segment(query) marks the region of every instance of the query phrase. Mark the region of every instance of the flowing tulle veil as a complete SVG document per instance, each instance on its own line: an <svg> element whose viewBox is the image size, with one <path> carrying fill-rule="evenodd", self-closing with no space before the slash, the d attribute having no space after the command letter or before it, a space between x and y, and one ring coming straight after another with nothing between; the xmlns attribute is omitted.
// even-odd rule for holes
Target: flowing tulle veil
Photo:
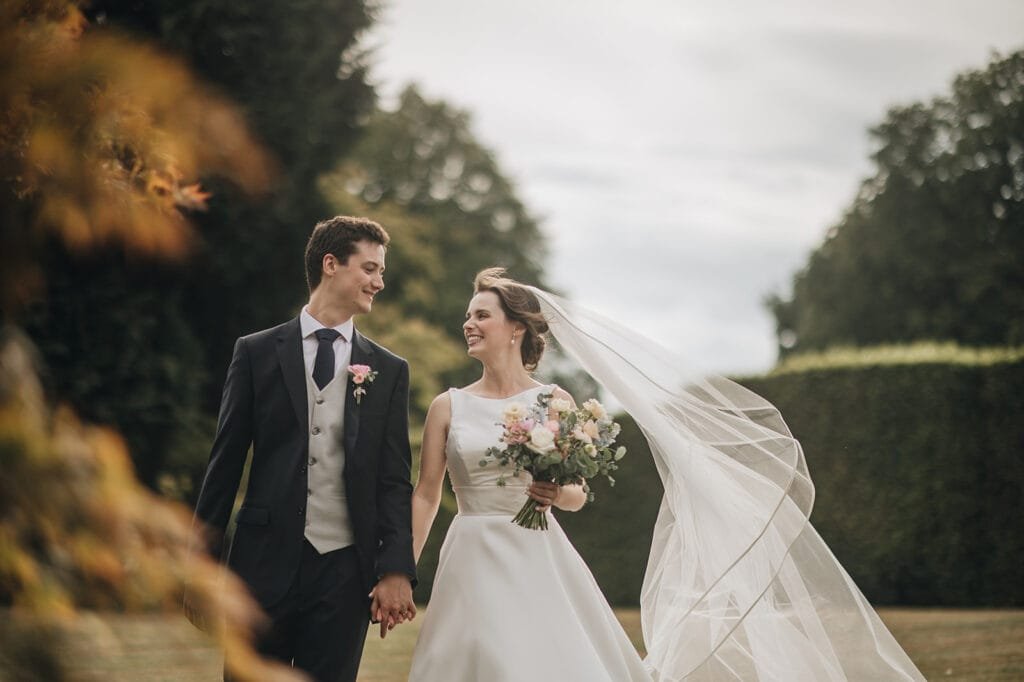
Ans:
<svg viewBox="0 0 1024 682"><path fill-rule="evenodd" d="M529 287L537 295L555 341L616 399L640 426L650 446L664 489L641 596L641 613L648 668L655 680L786 680L924 680L921 675L809 522L815 492L799 442L793 437L777 409L758 395L723 377L692 377L682 361L661 347L618 324L548 292Z"/></svg>

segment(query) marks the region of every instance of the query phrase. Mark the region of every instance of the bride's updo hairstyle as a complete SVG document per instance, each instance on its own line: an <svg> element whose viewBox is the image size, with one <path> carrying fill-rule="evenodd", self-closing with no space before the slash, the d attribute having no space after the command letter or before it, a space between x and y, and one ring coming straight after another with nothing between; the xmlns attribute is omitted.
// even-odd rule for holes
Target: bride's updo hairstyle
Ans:
<svg viewBox="0 0 1024 682"><path fill-rule="evenodd" d="M520 349L524 368L529 371L535 370L543 354L546 343L543 336L548 330L548 325L542 313L539 302L535 295L520 283L504 276L506 271L499 266L481 270L474 279L474 293L489 291L496 294L507 318L522 324L525 328Z"/></svg>

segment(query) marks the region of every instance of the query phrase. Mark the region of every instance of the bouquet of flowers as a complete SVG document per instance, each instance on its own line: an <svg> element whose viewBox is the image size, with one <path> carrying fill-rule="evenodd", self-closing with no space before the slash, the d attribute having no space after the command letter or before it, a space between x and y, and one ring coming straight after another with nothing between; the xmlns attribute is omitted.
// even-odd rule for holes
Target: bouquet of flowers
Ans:
<svg viewBox="0 0 1024 682"><path fill-rule="evenodd" d="M626 452L626 447L612 448L621 427L610 418L602 404L594 399L584 402L582 408L574 408L568 400L555 398L548 392L538 396L536 403L528 407L518 403L509 403L504 412L503 431L499 444L488 449L480 467L496 460L501 466L514 465L512 476L518 476L521 471L528 471L535 480L552 482L559 485L583 484L589 502L595 496L586 481L598 475L605 475L612 486L615 482L611 475ZM546 530L548 526L546 514L536 510L536 500L528 499L512 521L525 528ZM496 483L505 486L506 477L503 473Z"/></svg>

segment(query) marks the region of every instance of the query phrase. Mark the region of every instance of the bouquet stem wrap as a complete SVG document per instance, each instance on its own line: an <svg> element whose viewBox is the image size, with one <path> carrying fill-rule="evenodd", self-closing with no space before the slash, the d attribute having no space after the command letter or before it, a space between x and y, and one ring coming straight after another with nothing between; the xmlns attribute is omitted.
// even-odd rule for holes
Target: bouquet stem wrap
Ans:
<svg viewBox="0 0 1024 682"><path fill-rule="evenodd" d="M527 529L548 530L547 512L541 512L536 509L538 503L529 497L512 521L517 524Z"/></svg>

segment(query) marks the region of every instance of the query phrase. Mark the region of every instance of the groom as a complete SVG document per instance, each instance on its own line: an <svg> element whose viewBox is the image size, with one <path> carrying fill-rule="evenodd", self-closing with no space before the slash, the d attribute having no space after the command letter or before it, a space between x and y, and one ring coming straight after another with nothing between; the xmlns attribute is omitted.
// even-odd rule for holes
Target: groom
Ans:
<svg viewBox="0 0 1024 682"><path fill-rule="evenodd" d="M368 219L341 216L316 224L306 249L305 262L310 298L297 318L237 340L224 387L217 432L195 513L212 535L209 551L218 556L251 444L253 453L245 496L238 513L227 564L243 579L272 622L256 644L263 655L295 666L319 681L355 681L371 614L381 622L381 637L391 625L413 618L412 583L415 579L411 532L410 447L408 437L409 368L405 361L361 335L353 326L353 316L371 311L373 297L382 289L388 235L380 225Z"/></svg>

